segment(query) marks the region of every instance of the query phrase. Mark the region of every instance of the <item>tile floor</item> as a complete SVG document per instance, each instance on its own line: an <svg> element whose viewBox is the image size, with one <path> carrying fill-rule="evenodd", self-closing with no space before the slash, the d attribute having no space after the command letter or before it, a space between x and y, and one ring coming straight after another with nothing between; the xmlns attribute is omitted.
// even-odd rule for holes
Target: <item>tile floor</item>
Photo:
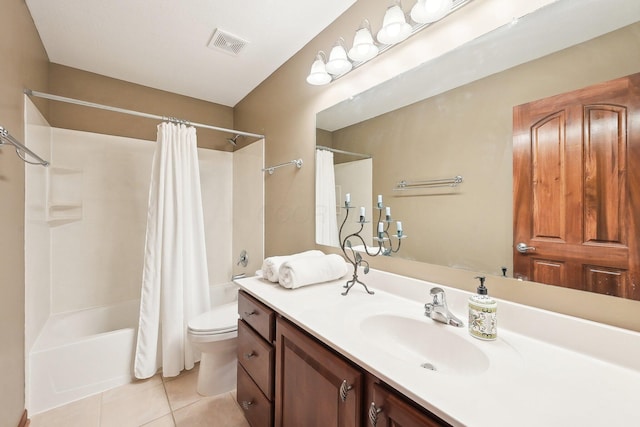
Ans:
<svg viewBox="0 0 640 427"><path fill-rule="evenodd" d="M235 391L217 396L203 397L196 393L197 367L174 378L162 378L159 374L148 380L138 381L110 390L31 417L30 427L175 427L249 427L235 398Z"/></svg>

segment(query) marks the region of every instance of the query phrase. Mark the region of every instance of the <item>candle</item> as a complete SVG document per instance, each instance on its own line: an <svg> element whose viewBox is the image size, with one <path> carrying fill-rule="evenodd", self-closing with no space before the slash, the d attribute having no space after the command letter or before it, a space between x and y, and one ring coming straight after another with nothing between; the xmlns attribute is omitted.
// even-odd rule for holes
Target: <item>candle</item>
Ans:
<svg viewBox="0 0 640 427"><path fill-rule="evenodd" d="M364 222L365 218L365 207L360 207L360 221L363 222Z"/></svg>
<svg viewBox="0 0 640 427"><path fill-rule="evenodd" d="M346 193L345 197L345 201L346 205L349 205L351 201L351 197L350 193Z"/></svg>
<svg viewBox="0 0 640 427"><path fill-rule="evenodd" d="M383 206L382 195L378 195L377 198L377 204L380 209Z"/></svg>
<svg viewBox="0 0 640 427"><path fill-rule="evenodd" d="M379 222L378 227L378 233L383 233L384 229L384 227L383 222Z"/></svg>
<svg viewBox="0 0 640 427"><path fill-rule="evenodd" d="M397 227L397 232L398 236L401 236L403 231L402 229L402 225L401 221L397 221L396 225Z"/></svg>
<svg viewBox="0 0 640 427"><path fill-rule="evenodd" d="M389 220L390 220L391 216L391 209L388 205L385 210L386 214L386 219Z"/></svg>

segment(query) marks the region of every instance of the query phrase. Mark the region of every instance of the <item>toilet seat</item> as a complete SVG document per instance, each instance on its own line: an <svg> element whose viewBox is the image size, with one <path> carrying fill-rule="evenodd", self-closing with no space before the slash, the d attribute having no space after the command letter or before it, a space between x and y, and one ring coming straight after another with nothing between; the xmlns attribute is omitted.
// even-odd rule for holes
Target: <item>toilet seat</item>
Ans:
<svg viewBox="0 0 640 427"><path fill-rule="evenodd" d="M188 322L188 332L193 335L217 335L237 331L238 310L237 301L214 307L210 310L201 314Z"/></svg>

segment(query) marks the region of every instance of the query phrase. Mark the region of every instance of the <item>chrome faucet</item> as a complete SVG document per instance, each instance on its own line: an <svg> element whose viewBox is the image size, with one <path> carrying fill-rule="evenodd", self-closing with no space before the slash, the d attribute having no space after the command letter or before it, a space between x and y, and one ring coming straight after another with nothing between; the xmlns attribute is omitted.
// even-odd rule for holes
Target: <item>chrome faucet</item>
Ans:
<svg viewBox="0 0 640 427"><path fill-rule="evenodd" d="M436 321L458 327L463 327L463 322L450 312L446 303L445 293L443 289L438 287L431 288L430 294L433 298L433 302L427 303L425 305L425 315Z"/></svg>

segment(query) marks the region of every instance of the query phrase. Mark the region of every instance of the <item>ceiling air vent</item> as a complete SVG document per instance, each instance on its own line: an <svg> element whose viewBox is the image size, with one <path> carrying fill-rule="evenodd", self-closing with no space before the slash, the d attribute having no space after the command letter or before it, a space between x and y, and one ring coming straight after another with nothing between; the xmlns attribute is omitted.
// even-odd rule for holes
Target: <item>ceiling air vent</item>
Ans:
<svg viewBox="0 0 640 427"><path fill-rule="evenodd" d="M221 50L232 55L237 56L248 43L248 42L226 32L219 29L216 29L207 47L214 49Z"/></svg>

